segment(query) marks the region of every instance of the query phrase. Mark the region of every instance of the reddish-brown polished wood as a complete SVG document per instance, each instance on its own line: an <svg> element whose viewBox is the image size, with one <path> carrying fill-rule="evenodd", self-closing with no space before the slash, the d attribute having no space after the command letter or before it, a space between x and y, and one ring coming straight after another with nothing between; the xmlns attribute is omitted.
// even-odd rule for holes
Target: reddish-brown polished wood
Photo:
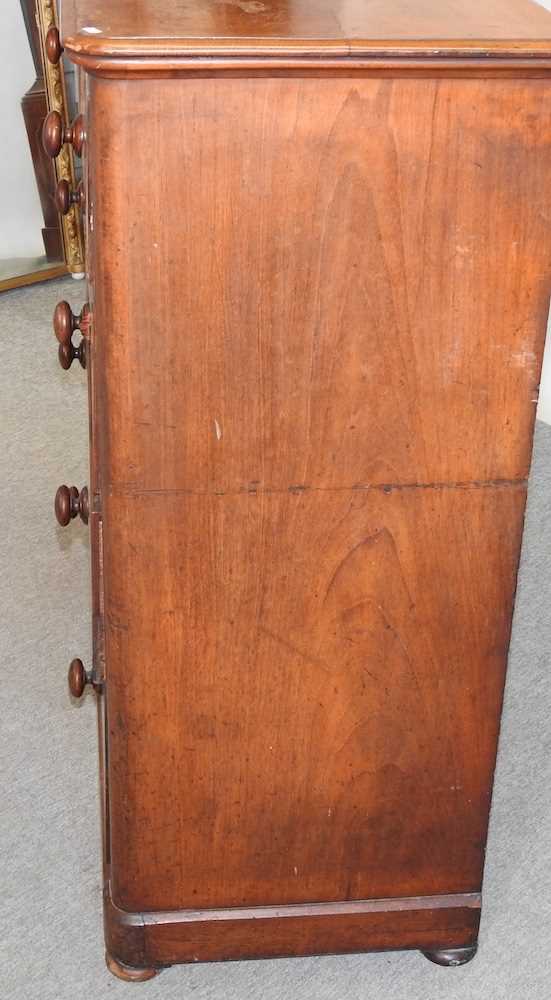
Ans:
<svg viewBox="0 0 551 1000"><path fill-rule="evenodd" d="M479 889L525 490L521 487L350 491L177 497L161 492L139 497L104 495L107 622L106 631L112 881L115 903L127 910L253 905L466 892ZM160 754L144 754L131 733L153 734L161 716ZM163 674L151 677L156 661L163 663ZM469 531L477 554L463 540ZM479 608L487 615L483 630L479 623ZM128 811L122 787L134 805ZM130 532L133 551L125 557Z"/></svg>
<svg viewBox="0 0 551 1000"><path fill-rule="evenodd" d="M86 525L89 518L89 497L87 487L83 487L80 493L76 487L69 487L63 485L58 488L56 493L54 506L56 518L60 526L64 527L68 525L71 520L79 516Z"/></svg>
<svg viewBox="0 0 551 1000"><path fill-rule="evenodd" d="M131 966L141 968L157 967L184 961L205 961L235 958L274 957L320 953L343 953L364 950L367 939L374 950L417 947L424 941L430 943L425 950L440 950L439 942L454 943L454 949L475 949L480 916L480 897L476 895L371 900L337 904L310 904L306 906L260 907L245 909L177 911L133 914L118 910L113 903L107 886L105 913L107 945Z"/></svg>
<svg viewBox="0 0 551 1000"><path fill-rule="evenodd" d="M51 159L58 156L63 145L67 143L71 145L76 155L81 156L85 137L85 126L83 116L79 114L71 126L65 126L58 111L52 109L45 118L42 130L42 140L44 151Z"/></svg>
<svg viewBox="0 0 551 1000"><path fill-rule="evenodd" d="M209 0L199 3L164 0L98 0L91 9L88 0L63 0L63 33L70 56L89 55L97 58L125 57L127 72L133 70L129 60L148 60L155 56L167 57L174 54L213 55L224 53L233 56L256 53L266 58L273 54L307 55L318 57L345 56L356 53L450 55L460 51L486 55L551 54L551 13L533 0L466 0L444 3L438 0L353 0L345 5L337 0L271 0L265 3Z"/></svg>
<svg viewBox="0 0 551 1000"><path fill-rule="evenodd" d="M85 199L85 191L82 183L80 181L75 191L71 189L67 180L63 179L58 181L55 191L55 203L59 213L62 215L66 215L74 204L82 208L84 207Z"/></svg>
<svg viewBox="0 0 551 1000"><path fill-rule="evenodd" d="M62 299L56 306L54 311L52 323L55 335L59 343L63 345L69 344L74 331L79 330L83 336L87 335L90 323L90 308L88 303L85 304L78 316L74 315L68 302Z"/></svg>
<svg viewBox="0 0 551 1000"><path fill-rule="evenodd" d="M77 658L71 661L68 673L68 684L71 695L75 698L80 698L83 694L86 686L90 679L86 672L81 660Z"/></svg>
<svg viewBox="0 0 551 1000"><path fill-rule="evenodd" d="M60 344L66 344L70 341L73 331L77 329L79 325L78 318L74 316L68 302L63 300L56 304L53 316L53 327L56 338Z"/></svg>
<svg viewBox="0 0 551 1000"><path fill-rule="evenodd" d="M117 334L98 339L99 422L105 555L106 645L112 883L115 902L129 910L420 895L479 889L539 369L548 302L551 237L541 213L548 165L541 127L525 140L525 120L547 121L546 85L529 83L263 80L201 83L164 82L158 94L148 85L93 84L96 322ZM143 755L143 738L163 718L160 752ZM184 171L187 180L168 218L162 200ZM137 114L151 137L146 154L132 128ZM163 182L150 187L151 157ZM133 280L145 259L148 282ZM508 262L495 268L497 245Z"/></svg>
<svg viewBox="0 0 551 1000"><path fill-rule="evenodd" d="M101 691L103 680L99 675L95 668L87 672L82 662L78 657L71 661L68 672L68 685L70 693L75 699L81 698L87 686L93 687L97 692Z"/></svg>
<svg viewBox="0 0 551 1000"><path fill-rule="evenodd" d="M118 86L115 81L92 82L96 143L91 162L95 180L96 289L107 327L118 331L99 343L102 371L125 371L125 378L107 381L104 415L109 481L126 483L131 490L201 493L351 489L377 484L471 483L526 479L549 297L549 228L546 221L547 129L551 122L546 82L306 79L165 81ZM155 161L160 185L150 190L147 172ZM179 194L166 218L166 196L177 187ZM138 117L150 140L145 145L133 124ZM127 175L120 164L130 156L137 170ZM205 239L212 230L217 238L205 253ZM132 280L146 265L147 281ZM532 203L531 213L511 207ZM249 156L250 143L264 155Z"/></svg>
<svg viewBox="0 0 551 1000"><path fill-rule="evenodd" d="M58 357L60 365L64 370L68 370L71 366L73 361L77 358L82 368L86 368L87 363L86 358L87 342L83 337L76 347L71 340L67 343L60 344L58 350Z"/></svg>
<svg viewBox="0 0 551 1000"><path fill-rule="evenodd" d="M84 305L79 315L74 315L67 301L62 300L55 307L53 318L53 324L54 332L59 343L58 356L61 367L67 371L71 366L76 358L84 369L87 365L87 356L89 348L89 339L91 320L91 312L88 302ZM77 346L73 344L72 335L75 330L80 330L82 338Z"/></svg>
<svg viewBox="0 0 551 1000"><path fill-rule="evenodd" d="M457 6L416 5L350 5L338 22L335 4L272 6L269 12L226 10L226 29L199 34L203 18L222 22L221 4L171 6L171 38L162 35L167 5L133 4L97 4L70 44L72 58L90 60L87 155L89 261L93 310L88 367L92 416L91 526L94 581L94 668L105 683L99 709L104 793L105 928L111 963L142 975L173 962L390 948L421 948L433 961L460 962L475 954L487 828L540 370L551 286L547 196L551 172L549 79L523 78L548 51L549 15L531 3L514 4L515 40L482 31L504 7L495 0L487 12L464 0L462 34L454 26ZM431 33L448 23L444 55L410 26L426 17ZM193 59L201 77L160 78L174 59ZM509 76L478 77L471 68L486 50ZM411 69L392 76L392 51ZM301 58L301 72L281 73L284 61ZM333 59L347 60L349 69L332 74ZM224 51L225 76L215 72Z"/></svg>
<svg viewBox="0 0 551 1000"><path fill-rule="evenodd" d="M58 63L63 53L63 48L61 44L58 27L51 26L46 33L45 46L46 55L49 61L54 65Z"/></svg>
<svg viewBox="0 0 551 1000"><path fill-rule="evenodd" d="M138 968L127 965L119 961L106 952L106 965L110 972L118 978L125 982L142 982L147 981L153 978L158 974L158 970L151 968Z"/></svg>

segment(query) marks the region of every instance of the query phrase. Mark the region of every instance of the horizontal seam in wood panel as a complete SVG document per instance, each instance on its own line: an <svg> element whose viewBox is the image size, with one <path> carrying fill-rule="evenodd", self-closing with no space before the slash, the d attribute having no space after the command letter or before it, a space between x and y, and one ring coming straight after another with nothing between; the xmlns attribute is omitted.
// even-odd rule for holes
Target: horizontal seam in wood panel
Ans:
<svg viewBox="0 0 551 1000"><path fill-rule="evenodd" d="M358 484L330 487L319 487L297 484L282 488L243 487L237 490L197 490L186 488L158 488L144 489L123 484L113 484L108 486L107 491L109 495L130 497L151 496L229 496L287 494L299 494L315 492L324 493L353 492L365 492L374 491L388 493L395 491L430 490L463 490L527 488L528 483L527 479L514 479L510 480L498 480L451 482Z"/></svg>
<svg viewBox="0 0 551 1000"><path fill-rule="evenodd" d="M123 910L114 903L112 897L109 897L109 905L117 916L126 923L141 926L163 923L194 923L208 921L235 921L244 920L302 918L321 916L366 915L377 913L447 909L481 909L481 893L463 893L431 896L411 897L394 897L369 900L358 900L244 907L234 907L193 910L189 909L162 911L131 912Z"/></svg>

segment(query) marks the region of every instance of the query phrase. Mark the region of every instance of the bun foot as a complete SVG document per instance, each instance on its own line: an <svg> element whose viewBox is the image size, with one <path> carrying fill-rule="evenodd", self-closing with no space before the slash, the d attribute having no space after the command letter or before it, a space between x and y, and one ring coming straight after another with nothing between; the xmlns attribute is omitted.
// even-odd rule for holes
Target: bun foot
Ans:
<svg viewBox="0 0 551 1000"><path fill-rule="evenodd" d="M463 965L472 960L476 954L477 950L477 944L472 946L460 948L435 950L431 951L423 950L422 954L433 963L446 967L453 967Z"/></svg>
<svg viewBox="0 0 551 1000"><path fill-rule="evenodd" d="M112 974L123 981L132 982L141 982L149 980L156 976L160 970L153 968L139 968L128 966L116 959L107 952L105 958L107 967Z"/></svg>

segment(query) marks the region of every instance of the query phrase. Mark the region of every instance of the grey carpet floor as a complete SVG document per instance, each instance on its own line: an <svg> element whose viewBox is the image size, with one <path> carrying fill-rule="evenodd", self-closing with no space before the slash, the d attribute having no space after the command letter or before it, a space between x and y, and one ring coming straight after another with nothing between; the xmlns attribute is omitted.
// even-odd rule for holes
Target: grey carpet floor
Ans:
<svg viewBox="0 0 551 1000"><path fill-rule="evenodd" d="M147 984L126 985L113 979L103 965L95 710L88 696L78 708L70 704L66 686L66 665L74 655L90 660L89 555L86 530L78 521L66 532L56 526L51 503L59 483L82 485L87 481L87 411L85 375L77 364L67 374L58 367L50 319L56 300L67 296L76 311L85 292L84 285L68 279L0 295L0 509L2 530L0 589L1 706L1 795L0 838L2 885L0 900L1 996L13 1000L92 1000L137 994L149 1000L195 997L199 1000L367 1000L525 1000L542 1000L551 996L551 719L551 427L538 425L487 860L480 953L470 965L456 969L438 969L416 952L175 967Z"/></svg>

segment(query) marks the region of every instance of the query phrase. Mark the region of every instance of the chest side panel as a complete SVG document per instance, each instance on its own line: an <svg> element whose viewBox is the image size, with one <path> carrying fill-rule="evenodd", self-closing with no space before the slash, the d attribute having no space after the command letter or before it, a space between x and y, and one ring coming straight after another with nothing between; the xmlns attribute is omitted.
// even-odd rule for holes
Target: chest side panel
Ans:
<svg viewBox="0 0 551 1000"><path fill-rule="evenodd" d="M98 172L95 217L98 259L109 330L105 345L110 481L136 490L171 489L195 492L348 487L378 483L416 484L523 478L527 472L541 349L549 301L548 169L551 117L544 82L305 79L207 80L103 83L104 104L91 128Z"/></svg>
<svg viewBox="0 0 551 1000"><path fill-rule="evenodd" d="M102 497L112 879L116 901L127 909L223 906L474 891L479 888L550 281L548 224L549 124L544 81L232 79L94 83L89 114L96 288L95 329Z"/></svg>

